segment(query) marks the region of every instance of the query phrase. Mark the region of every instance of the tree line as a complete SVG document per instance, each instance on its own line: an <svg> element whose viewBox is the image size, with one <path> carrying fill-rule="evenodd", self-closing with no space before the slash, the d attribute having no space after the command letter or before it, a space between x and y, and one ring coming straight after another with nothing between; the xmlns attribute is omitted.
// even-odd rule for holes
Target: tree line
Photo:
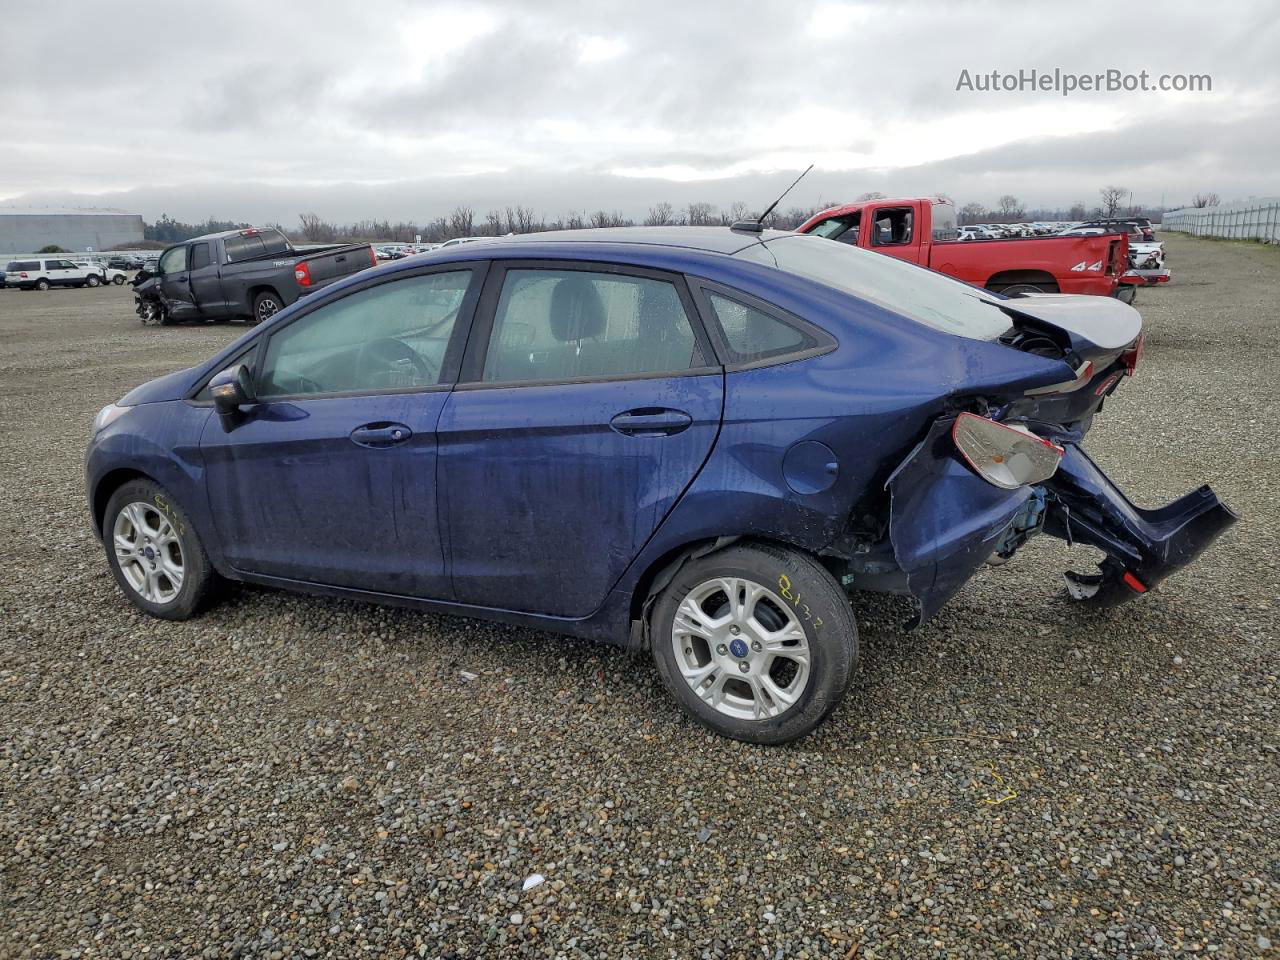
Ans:
<svg viewBox="0 0 1280 960"><path fill-rule="evenodd" d="M740 200L724 208L701 200L678 207L666 201L652 205L642 219L630 218L618 210L576 211L552 218L524 205L510 205L480 213L470 206L461 204L448 214L427 221L368 219L342 225L312 212L301 213L296 228L274 223L264 225L280 229L294 241L308 243L364 242L440 242L457 237L489 236L598 227L639 226L725 226L756 215ZM960 224L1036 221L1080 221L1091 217L1147 216L1157 220L1164 208L1131 204L1131 192L1123 186L1108 185L1099 191L1100 202L1090 208L1081 200L1066 208L1027 208L1019 198L1010 194L1000 197L995 207L970 202L957 209ZM200 235L250 227L249 223L208 218L204 223L185 223L164 215L153 224L143 224L146 241L162 244L174 243ZM837 204L824 201L809 207L793 207L772 212L765 226L781 229L795 229L815 214ZM1217 204L1217 193L1196 194L1192 205L1200 207ZM885 198L882 193L868 192L855 198L859 202Z"/></svg>

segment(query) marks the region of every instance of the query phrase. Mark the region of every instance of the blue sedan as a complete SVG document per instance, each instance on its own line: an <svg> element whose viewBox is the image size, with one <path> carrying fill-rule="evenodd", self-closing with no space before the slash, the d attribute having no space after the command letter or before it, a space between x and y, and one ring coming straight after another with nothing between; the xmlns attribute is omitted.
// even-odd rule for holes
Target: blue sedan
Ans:
<svg viewBox="0 0 1280 960"><path fill-rule="evenodd" d="M758 229L660 228L563 232L459 245L363 272L294 304L202 364L142 385L97 415L87 459L88 502L112 572L129 601L157 618L191 618L225 579L490 618L651 651L662 679L685 712L719 733L756 743L781 743L807 734L839 705L858 657L849 590L879 590L909 595L919 621L935 613L984 562L1004 560L1039 532L1098 548L1105 558L1093 572L1066 574L1072 597L1108 605L1146 593L1205 549L1236 517L1206 486L1156 511L1133 507L1080 446L1094 415L1139 362L1142 324L1135 310L1110 298L1048 295L1006 299L897 260L824 239Z"/></svg>

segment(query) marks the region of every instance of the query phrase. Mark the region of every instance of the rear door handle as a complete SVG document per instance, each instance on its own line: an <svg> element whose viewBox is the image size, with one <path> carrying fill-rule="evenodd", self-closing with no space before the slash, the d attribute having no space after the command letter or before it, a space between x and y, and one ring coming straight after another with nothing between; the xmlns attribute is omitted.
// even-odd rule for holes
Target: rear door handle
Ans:
<svg viewBox="0 0 1280 960"><path fill-rule="evenodd" d="M693 422L692 416L683 411L664 408L641 408L620 413L611 419L610 425L613 430L626 436L643 437L667 436L677 434L688 428Z"/></svg>
<svg viewBox="0 0 1280 960"><path fill-rule="evenodd" d="M385 422L374 422L355 428L350 435L350 439L358 445L370 448L384 448L404 443L413 435L411 429L405 425L399 423Z"/></svg>

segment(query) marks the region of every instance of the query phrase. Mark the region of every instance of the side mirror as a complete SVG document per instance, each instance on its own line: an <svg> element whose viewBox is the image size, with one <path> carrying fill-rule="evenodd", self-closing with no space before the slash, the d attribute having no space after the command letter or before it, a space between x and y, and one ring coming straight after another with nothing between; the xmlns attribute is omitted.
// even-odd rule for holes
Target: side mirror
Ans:
<svg viewBox="0 0 1280 960"><path fill-rule="evenodd" d="M254 402L254 391L248 367L243 364L238 364L221 371L209 381L209 388L216 409L226 425L239 416L241 405Z"/></svg>

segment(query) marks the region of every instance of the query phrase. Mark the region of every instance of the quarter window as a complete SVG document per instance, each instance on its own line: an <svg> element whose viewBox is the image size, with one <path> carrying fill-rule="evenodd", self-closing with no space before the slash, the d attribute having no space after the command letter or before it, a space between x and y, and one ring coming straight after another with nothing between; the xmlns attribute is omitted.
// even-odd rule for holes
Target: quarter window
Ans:
<svg viewBox="0 0 1280 960"><path fill-rule="evenodd" d="M815 346L817 342L798 329L765 311L707 290L708 300L736 362L749 362L799 351Z"/></svg>
<svg viewBox="0 0 1280 960"><path fill-rule="evenodd" d="M496 312L482 378L488 382L557 381L583 378L683 371L703 364L689 319L673 283L644 277L586 271L515 269L507 272Z"/></svg>
<svg viewBox="0 0 1280 960"><path fill-rule="evenodd" d="M411 277L359 290L321 307L284 327L268 340L258 392L263 397L298 396L340 393L376 393L425 387L439 384L448 346L473 273L462 270Z"/></svg>

